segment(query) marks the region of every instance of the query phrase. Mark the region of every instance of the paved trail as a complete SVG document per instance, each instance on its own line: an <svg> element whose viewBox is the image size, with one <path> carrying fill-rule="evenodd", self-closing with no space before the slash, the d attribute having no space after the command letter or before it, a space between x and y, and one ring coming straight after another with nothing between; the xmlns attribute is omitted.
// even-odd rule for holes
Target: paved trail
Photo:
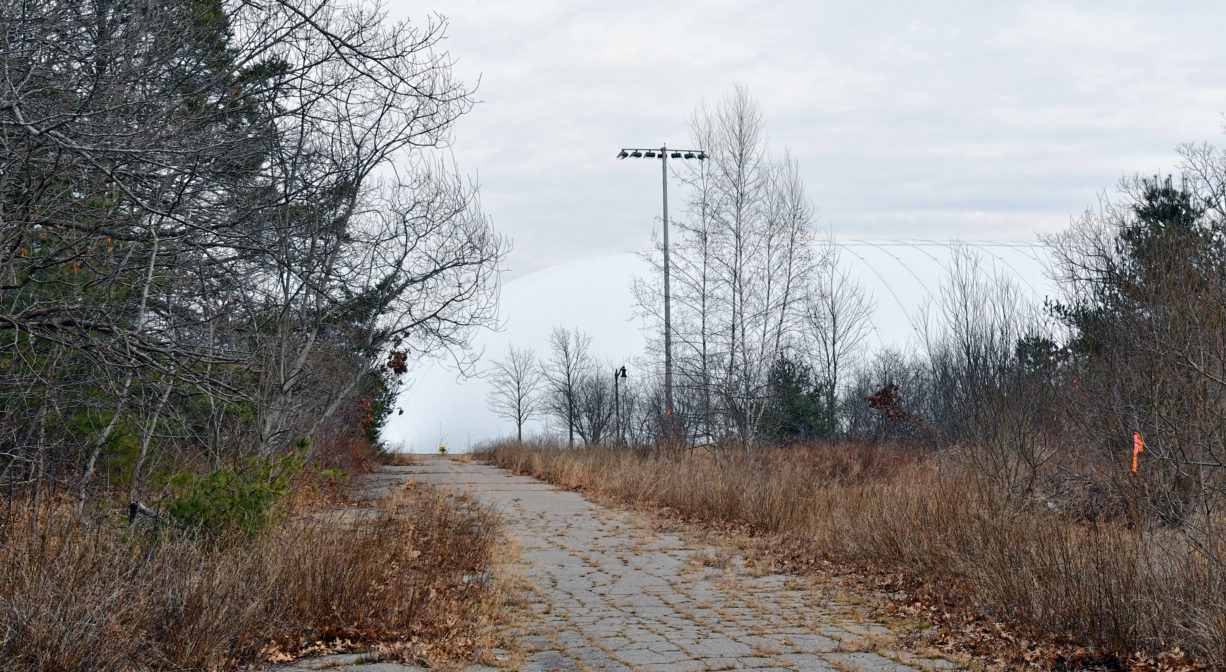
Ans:
<svg viewBox="0 0 1226 672"><path fill-rule="evenodd" d="M376 486L393 487L409 478L472 492L482 501L504 512L509 530L521 548L524 577L538 588L531 604L535 615L515 631L529 651L516 668L528 671L610 670L614 671L787 670L899 672L954 669L948 660L921 658L889 647L889 631L879 625L860 621L855 609L838 603L805 580L756 572L728 553L687 541L680 534L655 532L628 513L592 504L576 494L490 466L432 457L419 466L387 468L372 477ZM383 664L351 666L353 672L416 669ZM330 658L332 666L351 659Z"/></svg>

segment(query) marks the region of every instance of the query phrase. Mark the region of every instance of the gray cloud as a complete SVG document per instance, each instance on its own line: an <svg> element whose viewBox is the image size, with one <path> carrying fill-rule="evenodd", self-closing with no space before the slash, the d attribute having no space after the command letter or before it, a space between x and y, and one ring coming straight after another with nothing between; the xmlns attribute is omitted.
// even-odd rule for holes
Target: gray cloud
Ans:
<svg viewBox="0 0 1226 672"><path fill-rule="evenodd" d="M485 207L499 229L515 239L511 277L567 260L646 246L659 217L659 169L654 163L613 160L620 146L687 143L686 117L701 100L716 101L733 82L744 83L761 100L774 146L788 147L799 162L823 224L848 237L985 237L1030 240L1036 233L1058 230L1125 173L1171 171L1175 146L1183 141L1218 140L1226 95L1220 64L1226 61L1226 45L1217 34L1226 22L1226 8L1214 3L1044 3L674 2L485 2L454 0L432 8L451 19L447 48L458 58L457 73L471 83L481 77L480 106L458 124L453 152L462 169L479 174ZM418 5L392 4L393 15L420 19Z"/></svg>

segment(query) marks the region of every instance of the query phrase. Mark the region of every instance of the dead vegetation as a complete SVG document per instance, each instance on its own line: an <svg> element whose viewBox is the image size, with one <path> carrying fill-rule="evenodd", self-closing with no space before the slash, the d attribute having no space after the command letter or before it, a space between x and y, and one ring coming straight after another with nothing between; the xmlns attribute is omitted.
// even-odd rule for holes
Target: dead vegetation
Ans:
<svg viewBox="0 0 1226 672"><path fill-rule="evenodd" d="M868 570L874 584L903 596L891 609L948 626L942 636L943 644L1042 668L1098 666L1149 669L1196 666L1182 651L1202 661L1226 662L1226 571L1213 559L1225 549L1195 544L1177 530L1160 525L1084 519L1035 499L1022 506L1001 495L983 475L916 449L848 443L766 452L752 460L731 458L722 469L708 456L608 449L568 450L509 444L495 447L484 456L497 464L569 487L667 508L685 518L744 529L761 536L778 558L799 569L817 569L832 563L844 569Z"/></svg>
<svg viewBox="0 0 1226 672"><path fill-rule="evenodd" d="M500 533L498 516L469 499L417 486L380 500L373 509L295 516L255 538L208 539L165 528L129 525L126 517L88 523L60 507L44 507L39 514L11 526L0 551L0 669L15 671L215 670L358 646L374 648L373 656L428 663L477 658L497 644L494 626L502 616L503 595L489 574Z"/></svg>
<svg viewBox="0 0 1226 672"><path fill-rule="evenodd" d="M388 466L416 466L422 464L422 460L421 456L407 452L380 452L375 456L375 460L378 464Z"/></svg>

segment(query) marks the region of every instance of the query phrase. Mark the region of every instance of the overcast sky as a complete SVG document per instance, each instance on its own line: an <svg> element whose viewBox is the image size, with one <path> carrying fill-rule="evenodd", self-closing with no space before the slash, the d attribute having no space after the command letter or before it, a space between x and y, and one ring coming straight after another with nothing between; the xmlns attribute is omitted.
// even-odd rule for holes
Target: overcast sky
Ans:
<svg viewBox="0 0 1226 672"><path fill-rule="evenodd" d="M1038 232L1057 231L1126 173L1170 171L1176 145L1190 141L1221 142L1222 114L1226 109L1226 2L1129 3L865 2L574 2L449 0L433 4L391 0L391 15L421 20L432 10L451 21L445 46L457 60L456 73L467 82L479 82L480 105L456 126L453 153L462 170L480 179L484 206L498 230L514 239L506 279L580 257L645 248L661 214L658 162L614 159L621 146L687 145L687 118L701 100L716 101L735 83L744 84L760 102L773 148L788 148L798 160L821 224L848 238L998 239L1033 240Z"/></svg>

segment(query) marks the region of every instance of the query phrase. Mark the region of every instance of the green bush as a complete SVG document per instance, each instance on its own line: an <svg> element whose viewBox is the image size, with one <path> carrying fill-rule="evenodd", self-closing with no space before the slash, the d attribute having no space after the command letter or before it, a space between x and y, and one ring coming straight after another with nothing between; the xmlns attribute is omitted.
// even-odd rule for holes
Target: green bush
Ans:
<svg viewBox="0 0 1226 672"><path fill-rule="evenodd" d="M254 536L279 517L282 511L277 505L290 491L290 479L302 472L305 462L297 452L274 459L248 461L242 469L222 468L204 475L187 474L182 479L185 489L182 494L172 500L166 510L166 517L178 526L188 530L217 535L229 531L237 531L249 537Z"/></svg>

